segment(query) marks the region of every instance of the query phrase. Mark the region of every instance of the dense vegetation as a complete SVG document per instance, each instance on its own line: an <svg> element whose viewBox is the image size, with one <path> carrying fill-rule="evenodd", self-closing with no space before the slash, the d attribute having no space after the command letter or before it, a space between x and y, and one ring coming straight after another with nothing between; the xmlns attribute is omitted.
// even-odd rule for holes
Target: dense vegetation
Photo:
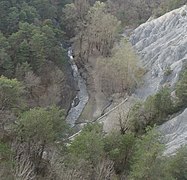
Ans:
<svg viewBox="0 0 187 180"><path fill-rule="evenodd" d="M66 50L67 44L71 44L74 50L74 54L77 64L84 66L93 57L100 60L102 89L109 97L114 93L131 93L137 86L144 72L139 63L138 59L129 42L125 40L120 40L120 34L123 26L135 26L145 21L154 13L158 16L185 3L185 1L179 0L166 1L162 2L158 0L137 0L133 1L111 0L101 2L93 0L11 0L0 0L0 132L0 179L5 180L38 180L67 180L88 179L99 180L110 179L155 180L159 179L168 180L178 179L182 180L187 179L187 152L186 147L181 148L176 155L169 157L162 156L164 149L161 136L156 130L155 124L158 125L167 120L168 116L186 107L187 97L187 74L185 69L175 89L175 97L171 96L171 89L163 88L156 94L150 97L146 101L136 103L130 110L127 116L123 119L125 123L121 123L121 131L111 133L106 135L101 124L88 124L72 142L68 138L72 131L65 121L65 111L61 107L68 109L63 103L72 94L69 79Z"/></svg>
<svg viewBox="0 0 187 180"><path fill-rule="evenodd" d="M124 40L122 40L117 47L113 48L111 57L105 58L101 58L99 59L100 63L100 68L102 69L100 75L101 82L102 86L102 91L109 96L115 93L127 93L131 94L134 90L137 85L140 84L141 78L144 73L144 69L139 65L139 60L136 54L128 41Z"/></svg>
<svg viewBox="0 0 187 180"><path fill-rule="evenodd" d="M48 145L53 146L54 142L66 136L68 128L64 120L65 113L54 105L61 103L61 92L66 91L67 75L65 69L67 68L66 57L66 53L63 47L66 42L61 26L62 7L69 1L54 1L44 0L28 1L24 0L18 1L7 1L1 0L0 3L0 91L0 156L1 162L0 175L0 179L31 179L41 175L42 173L46 175L48 162L44 163L43 155Z"/></svg>

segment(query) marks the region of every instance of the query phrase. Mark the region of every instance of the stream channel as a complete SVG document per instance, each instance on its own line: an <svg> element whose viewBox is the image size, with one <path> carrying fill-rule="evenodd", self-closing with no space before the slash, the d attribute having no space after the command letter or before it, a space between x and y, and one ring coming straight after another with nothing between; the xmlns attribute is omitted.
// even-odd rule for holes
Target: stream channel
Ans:
<svg viewBox="0 0 187 180"><path fill-rule="evenodd" d="M87 89L85 80L81 77L80 73L76 64L73 57L72 53L72 49L71 46L68 50L69 63L70 63L73 75L74 80L77 84L78 88L78 91L76 96L73 101L71 105L71 107L66 118L66 122L72 127L74 127L76 122L79 118L89 99L89 97Z"/></svg>

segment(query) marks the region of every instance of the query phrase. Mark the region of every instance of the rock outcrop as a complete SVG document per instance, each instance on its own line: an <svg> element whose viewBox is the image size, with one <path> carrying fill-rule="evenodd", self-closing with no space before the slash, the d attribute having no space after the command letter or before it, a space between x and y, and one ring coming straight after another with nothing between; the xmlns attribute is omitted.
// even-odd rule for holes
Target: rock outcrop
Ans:
<svg viewBox="0 0 187 180"><path fill-rule="evenodd" d="M187 27L187 6L183 6L183 7L172 11L158 18L151 21L145 23L141 25L135 30L130 39L134 47L141 56L142 62L145 67L148 71L145 77L145 83L143 87L137 90L137 95L141 98L145 98L150 95L154 93L165 84L169 86L174 86L178 79L181 70L183 65L187 60L187 33L186 35Z"/></svg>
<svg viewBox="0 0 187 180"><path fill-rule="evenodd" d="M164 140L166 144L166 152L165 150L164 154L168 155L172 154L179 148L185 144L187 144L187 108L185 111L178 116L177 116L171 120L162 125L159 129L162 131L160 132L164 132L165 136Z"/></svg>
<svg viewBox="0 0 187 180"><path fill-rule="evenodd" d="M179 75L184 65L187 61L187 7L186 5L178 9L172 11L156 19L147 22L141 25L136 29L134 31L130 38L131 41L134 47L140 55L142 63L147 70L148 71L145 76L145 82L143 86L136 90L136 95L140 98L144 99L148 96L157 92L161 87L166 86L174 87L177 81L178 81ZM166 155L174 153L180 146L187 143L187 109L178 116L162 125L160 128L161 132L165 135L166 143L167 148L165 152Z"/></svg>

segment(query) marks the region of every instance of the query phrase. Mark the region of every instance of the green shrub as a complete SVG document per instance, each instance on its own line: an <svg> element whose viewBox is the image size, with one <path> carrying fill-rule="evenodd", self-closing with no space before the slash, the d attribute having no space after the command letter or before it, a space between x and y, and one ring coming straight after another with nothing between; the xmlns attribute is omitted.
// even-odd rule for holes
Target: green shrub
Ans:
<svg viewBox="0 0 187 180"><path fill-rule="evenodd" d="M167 88L163 88L156 94L147 98L145 102L135 104L131 109L130 111L129 118L131 124L130 126L132 131L136 133L137 134L141 134L145 133L145 130L148 125L150 126L154 126L154 124L159 124L163 123L168 115L173 113L174 109L174 104L171 98L170 94L170 90Z"/></svg>
<svg viewBox="0 0 187 180"><path fill-rule="evenodd" d="M105 137L104 142L104 149L106 153L113 162L114 160L114 167L117 174L121 174L122 173L127 174L127 170L128 172L130 169L130 161L132 157L133 152L135 143L135 139L134 135L129 133L129 134L122 135L122 134L115 132L113 132Z"/></svg>
<svg viewBox="0 0 187 180"><path fill-rule="evenodd" d="M165 70L164 74L165 76L169 76L172 72L172 71L171 67L167 67Z"/></svg>
<svg viewBox="0 0 187 180"><path fill-rule="evenodd" d="M176 95L179 99L179 105L184 106L186 107L187 105L187 69L183 74L181 80L179 80L179 81L176 88Z"/></svg>
<svg viewBox="0 0 187 180"><path fill-rule="evenodd" d="M103 138L102 127L101 125L96 123L97 124L88 124L77 137L73 140L71 144L68 148L69 153L73 156L79 159L79 160L82 159L89 162L93 165L95 166L99 161L103 155L104 152L103 147L104 149Z"/></svg>
<svg viewBox="0 0 187 180"><path fill-rule="evenodd" d="M185 147L180 148L176 154L177 155L171 156L173 157L168 157L166 161L166 171L168 171L168 173L174 178L172 179L182 180L186 180L187 178L187 146L183 146Z"/></svg>
<svg viewBox="0 0 187 180"><path fill-rule="evenodd" d="M135 149L132 160L131 171L129 177L130 180L152 180L161 179L162 174L161 176L160 170L163 168L161 168L161 164L159 163L160 159L159 157L161 156L163 151L164 147L161 143L159 139L160 139L160 136L156 130L148 128L147 130L146 128L146 132L141 138L137 138L136 142Z"/></svg>

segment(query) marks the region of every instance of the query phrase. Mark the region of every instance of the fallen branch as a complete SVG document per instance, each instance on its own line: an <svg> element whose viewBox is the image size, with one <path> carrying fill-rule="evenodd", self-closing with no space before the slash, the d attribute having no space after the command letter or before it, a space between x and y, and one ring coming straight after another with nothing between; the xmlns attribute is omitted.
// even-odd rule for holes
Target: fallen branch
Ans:
<svg viewBox="0 0 187 180"><path fill-rule="evenodd" d="M107 112L103 115L96 119L91 122L94 122L99 121L103 118L108 115L122 105L126 102L127 102L128 98L126 98L126 99L112 109Z"/></svg>
<svg viewBox="0 0 187 180"><path fill-rule="evenodd" d="M84 125L85 124L91 123L99 121L103 118L108 115L112 112L115 111L115 110L126 102L127 102L128 98L126 98L126 99L116 106L107 112L103 115L96 119L90 122L85 123L84 121ZM68 138L69 140L73 140L75 137L81 133L82 129L81 130L74 134Z"/></svg>

